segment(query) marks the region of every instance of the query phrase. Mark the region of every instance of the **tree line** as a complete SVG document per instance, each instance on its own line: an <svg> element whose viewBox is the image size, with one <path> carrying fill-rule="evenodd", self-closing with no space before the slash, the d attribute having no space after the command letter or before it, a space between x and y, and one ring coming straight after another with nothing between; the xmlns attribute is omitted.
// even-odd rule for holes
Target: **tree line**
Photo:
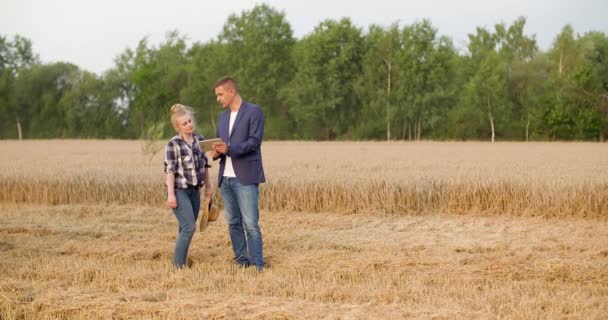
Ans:
<svg viewBox="0 0 608 320"><path fill-rule="evenodd" d="M449 139L454 140L575 140L604 141L608 126L608 36L595 30L579 36L570 25L564 26L547 51L539 50L535 37L524 34L526 18L519 18L510 25L497 24L492 28L478 27L468 37L466 50L458 50L449 37L441 36L428 19L410 25L370 26L364 31L348 18L323 21L301 39L296 39L284 13L266 5L258 5L251 10L229 16L220 34L210 41L187 44L187 37L171 31L161 43L153 45L145 37L133 48L128 48L117 57L112 68L100 75L82 69L70 62L41 63L29 40L18 35L11 38L0 34L0 138L138 138L169 137L174 131L168 123L170 105L179 102L193 107L197 112L199 131L208 136L214 136L216 120L221 111L211 87L220 76L231 75L239 81L243 98L261 106L266 116L265 139L358 140L362 139L391 140Z"/></svg>

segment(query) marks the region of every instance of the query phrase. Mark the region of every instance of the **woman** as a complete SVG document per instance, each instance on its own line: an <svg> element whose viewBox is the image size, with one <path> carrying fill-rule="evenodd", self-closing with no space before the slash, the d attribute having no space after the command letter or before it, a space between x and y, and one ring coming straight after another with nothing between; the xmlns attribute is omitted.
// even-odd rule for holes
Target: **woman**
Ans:
<svg viewBox="0 0 608 320"><path fill-rule="evenodd" d="M200 150L198 142L205 138L194 132L195 126L193 110L186 106L177 103L171 107L171 121L177 133L166 145L164 167L166 175L167 203L172 210L179 224L179 232L176 243L173 262L175 267L182 268L186 265L188 251L191 240L196 228L196 222L200 207L200 196L199 189L205 186L205 196L209 198L213 195L207 168L207 156Z"/></svg>

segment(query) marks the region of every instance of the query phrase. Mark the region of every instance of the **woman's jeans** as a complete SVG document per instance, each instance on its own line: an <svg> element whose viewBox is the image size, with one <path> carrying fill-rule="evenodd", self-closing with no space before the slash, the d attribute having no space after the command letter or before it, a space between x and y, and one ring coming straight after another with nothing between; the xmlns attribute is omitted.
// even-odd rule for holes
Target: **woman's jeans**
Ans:
<svg viewBox="0 0 608 320"><path fill-rule="evenodd" d="M259 218L258 199L259 197L258 184L244 185L238 182L237 178L224 177L220 188L221 190L226 220L229 227L229 232L235 257L235 262L241 266L247 266L252 264L259 270L263 269L264 264L262 248L262 236L258 222Z"/></svg>
<svg viewBox="0 0 608 320"><path fill-rule="evenodd" d="M196 222L200 207L200 195L199 188L190 188L186 189L175 189L177 208L172 209L179 224L179 231L176 243L173 262L174 266L181 268L185 266L189 247L191 240L196 229Z"/></svg>

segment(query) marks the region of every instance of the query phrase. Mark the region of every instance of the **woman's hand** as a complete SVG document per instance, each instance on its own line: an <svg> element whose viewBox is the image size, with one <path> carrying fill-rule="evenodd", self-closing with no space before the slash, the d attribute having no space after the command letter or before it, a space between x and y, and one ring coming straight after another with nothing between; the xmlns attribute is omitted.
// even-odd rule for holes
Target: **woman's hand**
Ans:
<svg viewBox="0 0 608 320"><path fill-rule="evenodd" d="M205 196L207 199L211 199L213 195L213 189L211 188L205 188Z"/></svg>
<svg viewBox="0 0 608 320"><path fill-rule="evenodd" d="M174 194L170 194L168 195L167 204L171 209L177 208L177 204L175 195Z"/></svg>

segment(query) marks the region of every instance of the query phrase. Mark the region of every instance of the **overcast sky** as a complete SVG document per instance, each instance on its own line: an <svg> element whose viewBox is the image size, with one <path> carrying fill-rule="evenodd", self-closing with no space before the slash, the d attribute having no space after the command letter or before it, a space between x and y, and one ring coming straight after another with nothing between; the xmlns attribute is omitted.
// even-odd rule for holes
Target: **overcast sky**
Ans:
<svg viewBox="0 0 608 320"><path fill-rule="evenodd" d="M440 34L450 36L459 49L466 47L467 33L473 33L477 26L493 27L495 23L504 22L509 25L519 16L527 17L526 34L535 35L541 49L546 50L565 24L570 24L579 35L592 30L608 33L608 0L438 0L405 1L393 0L361 0L341 1L319 0L275 0L257 1L235 0L198 1L178 0L169 1L147 0L0 0L0 35L12 37L16 33L32 40L35 52L39 54L43 62L68 61L92 72L101 73L114 65L114 58L126 49L135 47L140 39L147 36L154 45L163 40L167 31L176 30L188 36L191 41L206 42L219 34L225 21L230 14L252 9L256 4L265 3L284 12L297 38L307 35L321 20L350 17L356 25L365 29L371 24L389 25L397 20L403 26L428 17Z"/></svg>

